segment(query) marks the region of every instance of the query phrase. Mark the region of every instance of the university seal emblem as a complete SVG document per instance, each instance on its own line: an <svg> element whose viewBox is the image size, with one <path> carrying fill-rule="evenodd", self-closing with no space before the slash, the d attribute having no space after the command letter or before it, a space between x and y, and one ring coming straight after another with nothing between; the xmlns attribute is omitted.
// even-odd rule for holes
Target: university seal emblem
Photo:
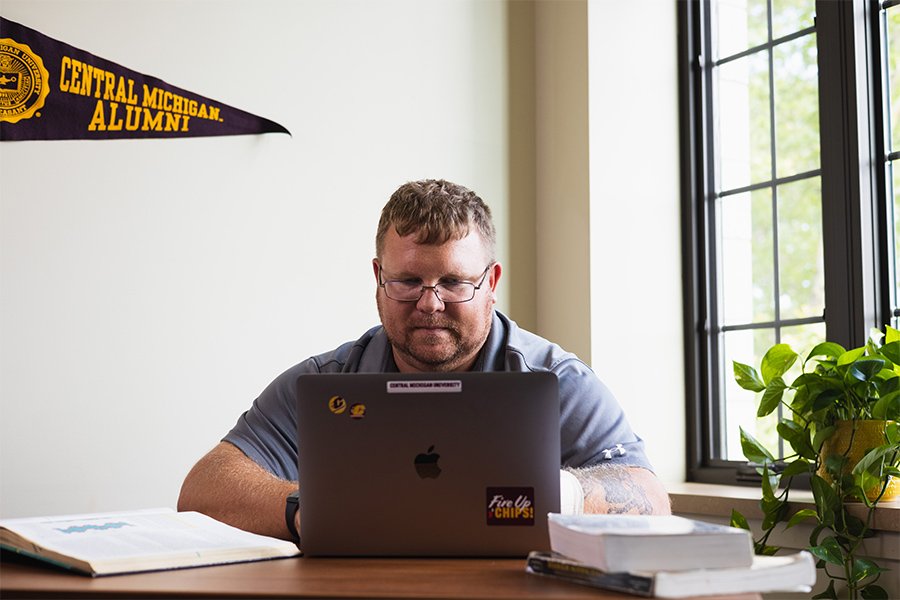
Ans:
<svg viewBox="0 0 900 600"><path fill-rule="evenodd" d="M0 121L15 123L23 119L28 119L36 115L38 110L43 107L50 90L49 83L49 74L43 64L41 57L36 54L26 44L20 44L9 38L0 39Z"/></svg>

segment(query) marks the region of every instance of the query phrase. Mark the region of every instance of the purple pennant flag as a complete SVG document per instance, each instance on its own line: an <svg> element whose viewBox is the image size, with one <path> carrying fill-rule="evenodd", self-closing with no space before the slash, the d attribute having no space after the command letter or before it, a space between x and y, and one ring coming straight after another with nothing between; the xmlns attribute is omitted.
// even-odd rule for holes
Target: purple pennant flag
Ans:
<svg viewBox="0 0 900 600"><path fill-rule="evenodd" d="M48 37L32 29L0 17L0 141L83 139L116 139L194 137L267 133L289 133L287 129L277 123L170 85L159 79L138 73Z"/></svg>

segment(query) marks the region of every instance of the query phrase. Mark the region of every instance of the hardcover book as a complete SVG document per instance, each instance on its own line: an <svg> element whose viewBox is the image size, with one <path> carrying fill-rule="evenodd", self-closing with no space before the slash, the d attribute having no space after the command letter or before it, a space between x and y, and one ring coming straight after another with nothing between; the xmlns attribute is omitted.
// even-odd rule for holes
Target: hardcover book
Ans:
<svg viewBox="0 0 900 600"><path fill-rule="evenodd" d="M536 551L529 554L526 566L527 572L589 586L646 597L677 598L704 595L726 595L746 593L785 592L809 592L816 581L815 561L810 553L804 551L785 556L754 556L751 566L708 569L694 569L679 571L641 571L612 573L603 571L557 554Z"/></svg>

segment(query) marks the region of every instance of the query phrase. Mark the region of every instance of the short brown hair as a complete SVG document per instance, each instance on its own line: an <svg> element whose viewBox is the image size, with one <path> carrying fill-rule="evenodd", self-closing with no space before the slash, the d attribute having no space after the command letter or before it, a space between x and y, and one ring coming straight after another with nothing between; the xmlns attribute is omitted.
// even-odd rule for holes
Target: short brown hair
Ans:
<svg viewBox="0 0 900 600"><path fill-rule="evenodd" d="M386 234L392 225L401 238L411 234L417 234L416 242L420 244L440 245L449 241L462 239L470 233L470 228L474 226L486 242L490 260L495 261L496 233L489 208L478 195L463 186L444 180L428 179L406 183L397 189L382 210L376 236L376 258L381 258Z"/></svg>

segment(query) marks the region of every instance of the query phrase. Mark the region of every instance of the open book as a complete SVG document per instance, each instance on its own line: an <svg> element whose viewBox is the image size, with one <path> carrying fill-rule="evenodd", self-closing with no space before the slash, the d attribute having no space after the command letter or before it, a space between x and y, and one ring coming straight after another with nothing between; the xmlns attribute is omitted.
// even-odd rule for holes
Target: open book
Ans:
<svg viewBox="0 0 900 600"><path fill-rule="evenodd" d="M753 556L752 566L671 571L606 572L557 554L534 551L529 554L526 565L527 572L599 588L649 597L678 598L702 595L726 595L753 592L809 592L816 581L815 561L810 553L803 551L785 556Z"/></svg>
<svg viewBox="0 0 900 600"><path fill-rule="evenodd" d="M123 512L8 519L0 520L0 547L93 576L230 563L295 556L300 553L294 543L243 531L196 512L176 512L170 508Z"/></svg>

